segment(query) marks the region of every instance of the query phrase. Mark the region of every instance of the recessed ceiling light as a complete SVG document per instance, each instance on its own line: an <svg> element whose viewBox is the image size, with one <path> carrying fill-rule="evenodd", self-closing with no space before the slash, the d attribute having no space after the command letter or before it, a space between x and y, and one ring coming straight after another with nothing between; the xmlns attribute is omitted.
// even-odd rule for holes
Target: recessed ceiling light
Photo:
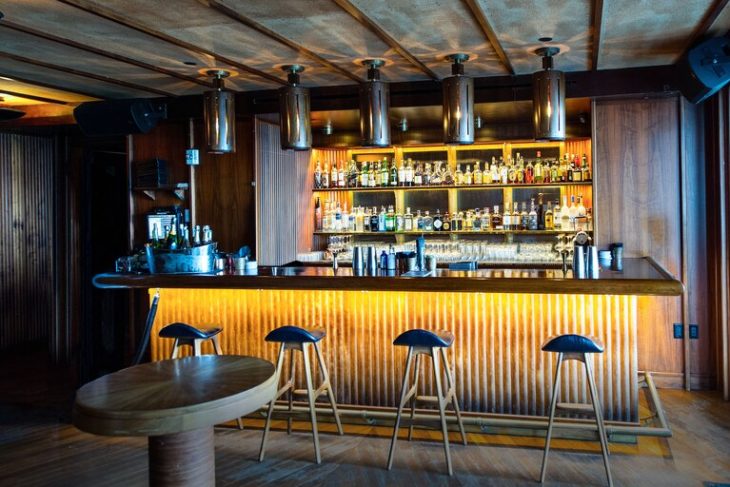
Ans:
<svg viewBox="0 0 730 487"><path fill-rule="evenodd" d="M183 64L190 66L196 66L197 64L197 62L191 61L183 61Z"/></svg>
<svg viewBox="0 0 730 487"><path fill-rule="evenodd" d="M543 42L550 42L554 39L551 37L540 37L538 40L538 41Z"/></svg>

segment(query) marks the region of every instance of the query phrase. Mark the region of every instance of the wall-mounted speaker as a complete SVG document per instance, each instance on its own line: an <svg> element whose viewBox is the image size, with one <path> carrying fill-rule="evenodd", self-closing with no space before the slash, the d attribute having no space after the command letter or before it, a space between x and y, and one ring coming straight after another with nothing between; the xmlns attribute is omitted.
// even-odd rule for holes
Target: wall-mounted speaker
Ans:
<svg viewBox="0 0 730 487"><path fill-rule="evenodd" d="M705 40L689 50L680 60L677 65L680 89L683 95L692 103L700 103L718 91L730 81L730 38L724 37L718 37Z"/></svg>
<svg viewBox="0 0 730 487"><path fill-rule="evenodd" d="M74 109L74 116L76 121L84 134L88 136L100 136L125 135L139 133L147 133L155 127L158 122L166 117L166 107L164 103L143 99L130 99L126 100L101 101L83 103Z"/></svg>

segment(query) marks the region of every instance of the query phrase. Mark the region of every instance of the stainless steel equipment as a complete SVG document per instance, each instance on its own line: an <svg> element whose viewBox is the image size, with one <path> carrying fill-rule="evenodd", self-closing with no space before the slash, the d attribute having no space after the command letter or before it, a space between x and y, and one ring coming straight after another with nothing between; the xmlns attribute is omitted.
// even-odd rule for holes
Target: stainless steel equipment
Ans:
<svg viewBox="0 0 730 487"><path fill-rule="evenodd" d="M289 85L280 88L279 93L280 115L280 138L282 150L307 150L311 148L312 139L310 115L310 98L309 89L301 86L299 73L303 72L305 68L300 65L288 65L281 68L288 73Z"/></svg>
<svg viewBox="0 0 730 487"><path fill-rule="evenodd" d="M565 88L565 77L563 71L553 70L553 56L559 53L559 48L553 47L545 47L535 50L536 54L543 57L543 70L534 73L532 78L533 90L533 116L535 139L557 141L566 139Z"/></svg>
<svg viewBox="0 0 730 487"><path fill-rule="evenodd" d="M360 131L363 146L386 147L391 145L391 137L389 115L389 88L388 83L381 81L379 68L385 64L383 60L377 59L364 60L362 64L368 67L368 81L361 83L359 88L360 108Z"/></svg>
<svg viewBox="0 0 730 487"><path fill-rule="evenodd" d="M153 249L150 245L146 246L146 255L148 267L151 274L180 273L211 273L216 271L215 262L217 244L214 242L209 244L178 251L174 251L163 249Z"/></svg>
<svg viewBox="0 0 730 487"><path fill-rule="evenodd" d="M468 60L469 55L458 53L446 56L452 63L452 76L444 79L442 84L443 98L443 114L444 142L448 144L474 144L474 86L472 78L464 75L464 62Z"/></svg>
<svg viewBox="0 0 730 487"><path fill-rule="evenodd" d="M229 76L230 72L223 70L211 70L206 73L213 78L214 90L204 92L204 119L207 149L209 153L219 154L235 152L235 93L225 89L223 79Z"/></svg>

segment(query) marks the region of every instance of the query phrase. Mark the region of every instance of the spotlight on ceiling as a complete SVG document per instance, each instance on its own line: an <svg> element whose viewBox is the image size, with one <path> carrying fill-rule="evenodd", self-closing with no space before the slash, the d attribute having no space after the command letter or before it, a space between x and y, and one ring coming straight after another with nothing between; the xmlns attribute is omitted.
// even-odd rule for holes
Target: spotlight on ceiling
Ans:
<svg viewBox="0 0 730 487"><path fill-rule="evenodd" d="M380 59L369 59L362 61L363 65L368 67L368 80L360 85L359 89L360 105L360 122L361 142L363 146L386 147L391 144L391 139L389 117L389 88L388 84L380 80L380 68L386 63Z"/></svg>
<svg viewBox="0 0 730 487"><path fill-rule="evenodd" d="M553 56L559 53L559 48L553 47L544 47L536 50L534 53L542 57L543 70L533 73L532 81L533 89L533 117L535 140L565 141L566 133L565 90L565 77L563 71L553 70Z"/></svg>
<svg viewBox="0 0 730 487"><path fill-rule="evenodd" d="M288 65L281 68L288 73L288 85L279 89L280 115L280 138L282 150L310 150L312 140L310 114L310 98L309 89L301 86L299 73L303 72L305 68L300 65Z"/></svg>
<svg viewBox="0 0 730 487"><path fill-rule="evenodd" d="M224 88L224 79L230 75L229 71L221 70L210 70L205 73L213 78L213 90L204 92L204 120L207 149L208 153L219 154L235 152L235 93Z"/></svg>
<svg viewBox="0 0 730 487"><path fill-rule="evenodd" d="M464 62L468 60L469 55L458 53L446 56L452 63L452 76L443 80L443 120L444 142L448 144L472 144L474 140L474 87L472 78L464 75Z"/></svg>

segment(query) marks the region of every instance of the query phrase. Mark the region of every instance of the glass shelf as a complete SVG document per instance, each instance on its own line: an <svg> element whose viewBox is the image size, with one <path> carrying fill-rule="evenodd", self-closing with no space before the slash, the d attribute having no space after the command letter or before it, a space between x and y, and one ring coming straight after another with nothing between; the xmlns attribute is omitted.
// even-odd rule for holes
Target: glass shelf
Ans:
<svg viewBox="0 0 730 487"><path fill-rule="evenodd" d="M410 191L433 190L461 189L465 190L482 189L517 188L534 188L549 187L572 186L591 186L593 181L582 181L580 182L556 182L533 184L492 184L470 185L440 185L418 186L396 186L364 187L343 187L329 188L313 189L313 192L336 192L349 191L355 192Z"/></svg>
<svg viewBox="0 0 730 487"><path fill-rule="evenodd" d="M355 235L359 236L398 235L448 235L452 234L463 235L503 235L507 234L526 235L556 235L576 232L578 230L494 230L482 231L460 230L450 231L405 231L397 232L393 231L387 232L360 232L338 231L315 231L313 235L320 235L324 236L331 235ZM587 230L586 233L592 233L592 230Z"/></svg>

